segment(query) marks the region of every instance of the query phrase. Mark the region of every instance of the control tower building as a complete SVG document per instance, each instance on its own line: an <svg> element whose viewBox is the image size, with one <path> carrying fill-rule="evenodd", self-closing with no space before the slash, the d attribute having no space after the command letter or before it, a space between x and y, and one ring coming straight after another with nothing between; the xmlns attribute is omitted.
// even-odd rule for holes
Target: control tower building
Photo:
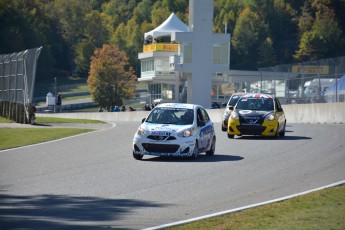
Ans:
<svg viewBox="0 0 345 230"><path fill-rule="evenodd" d="M155 100L181 102L197 104L207 107L211 104L211 95L212 77L220 73L229 71L230 53L230 34L213 33L213 14L214 10L213 1L207 0L189 0L189 21L187 26L177 18L175 14L171 14L168 19L155 29L145 34L144 52L138 55L141 62L141 77L138 81L147 83L149 95Z"/></svg>

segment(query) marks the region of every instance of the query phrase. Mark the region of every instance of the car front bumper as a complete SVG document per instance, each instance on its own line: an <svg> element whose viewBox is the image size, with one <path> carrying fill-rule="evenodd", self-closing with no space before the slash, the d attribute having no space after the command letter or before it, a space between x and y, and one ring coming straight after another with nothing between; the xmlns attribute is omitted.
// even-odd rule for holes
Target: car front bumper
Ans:
<svg viewBox="0 0 345 230"><path fill-rule="evenodd" d="M251 125L241 125L238 119L234 120L230 119L228 125L228 134L233 135L252 135L271 136L275 136L277 131L277 127L278 121L276 120L270 121L266 120L260 125L255 125L257 124Z"/></svg>
<svg viewBox="0 0 345 230"><path fill-rule="evenodd" d="M193 136L189 137L180 138L173 140L168 141L160 140L156 140L148 139L147 137L136 134L133 140L133 153L141 155L167 156L190 157L193 153L195 145L195 139Z"/></svg>

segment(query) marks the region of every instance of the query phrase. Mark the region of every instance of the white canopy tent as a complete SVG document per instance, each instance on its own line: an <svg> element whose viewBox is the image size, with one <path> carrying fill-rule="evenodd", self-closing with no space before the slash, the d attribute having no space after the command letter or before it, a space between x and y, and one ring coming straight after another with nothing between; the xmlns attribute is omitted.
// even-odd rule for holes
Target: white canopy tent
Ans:
<svg viewBox="0 0 345 230"><path fill-rule="evenodd" d="M171 35L171 33L176 32L188 32L188 27L173 13L172 13L167 20L166 20L160 25L153 30L150 31L144 34L145 41L146 40L152 40L158 37Z"/></svg>

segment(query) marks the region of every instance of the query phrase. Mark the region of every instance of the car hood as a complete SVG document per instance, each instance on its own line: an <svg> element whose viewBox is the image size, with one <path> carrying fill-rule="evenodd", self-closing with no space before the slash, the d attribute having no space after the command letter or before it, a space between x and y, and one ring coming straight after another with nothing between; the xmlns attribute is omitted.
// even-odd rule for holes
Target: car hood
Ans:
<svg viewBox="0 0 345 230"><path fill-rule="evenodd" d="M273 113L273 109L272 111L266 111L250 110L236 110L237 114L238 112L239 117L257 117L262 118L268 115L269 114Z"/></svg>
<svg viewBox="0 0 345 230"><path fill-rule="evenodd" d="M159 131L174 132L178 132L181 130L188 129L186 128L191 128L194 126L192 125L185 125L167 124L160 124L148 123L144 123L143 125L142 123L142 128L149 131Z"/></svg>

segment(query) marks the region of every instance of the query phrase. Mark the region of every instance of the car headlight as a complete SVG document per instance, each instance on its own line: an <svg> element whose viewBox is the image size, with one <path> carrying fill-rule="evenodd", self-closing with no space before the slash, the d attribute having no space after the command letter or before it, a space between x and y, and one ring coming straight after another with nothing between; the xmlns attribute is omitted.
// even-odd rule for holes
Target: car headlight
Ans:
<svg viewBox="0 0 345 230"><path fill-rule="evenodd" d="M236 112L232 112L230 116L231 117L229 118L234 120L239 118L237 113Z"/></svg>
<svg viewBox="0 0 345 230"><path fill-rule="evenodd" d="M142 136L146 135L146 130L141 127L139 127L137 131L137 134Z"/></svg>
<svg viewBox="0 0 345 230"><path fill-rule="evenodd" d="M265 119L266 120L272 121L276 119L275 118L274 114L270 114L266 116Z"/></svg>
<svg viewBox="0 0 345 230"><path fill-rule="evenodd" d="M178 134L179 137L188 137L192 135L193 130L191 129L185 129L187 130L180 131Z"/></svg>

